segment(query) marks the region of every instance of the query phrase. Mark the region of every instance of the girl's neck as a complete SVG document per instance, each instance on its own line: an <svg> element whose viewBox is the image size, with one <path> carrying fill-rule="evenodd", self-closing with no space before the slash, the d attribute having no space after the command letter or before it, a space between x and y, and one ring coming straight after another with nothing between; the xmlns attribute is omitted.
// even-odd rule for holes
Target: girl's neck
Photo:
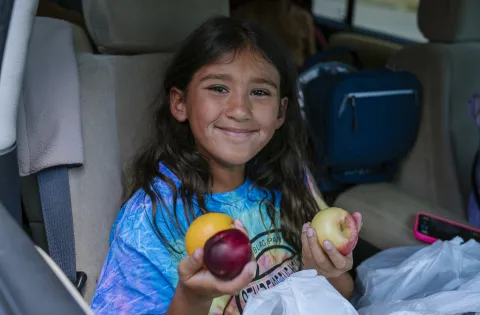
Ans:
<svg viewBox="0 0 480 315"><path fill-rule="evenodd" d="M210 164L210 168L213 182L212 189L212 193L219 193L232 191L239 187L244 183L245 179L245 165L234 166L230 166L220 165L212 161Z"/></svg>

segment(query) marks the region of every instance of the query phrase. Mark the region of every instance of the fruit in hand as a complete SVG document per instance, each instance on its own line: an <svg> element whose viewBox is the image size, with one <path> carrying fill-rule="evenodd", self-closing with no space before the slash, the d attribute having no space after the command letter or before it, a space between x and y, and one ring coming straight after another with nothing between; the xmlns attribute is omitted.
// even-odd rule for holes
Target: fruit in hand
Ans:
<svg viewBox="0 0 480 315"><path fill-rule="evenodd" d="M185 236L185 241L186 251L190 257L197 248L204 248L206 242L210 238L217 233L221 231L231 229L234 223L233 219L229 216L225 214L219 213L207 213L197 218L190 226Z"/></svg>
<svg viewBox="0 0 480 315"><path fill-rule="evenodd" d="M315 230L317 235L319 244L323 247L325 239L326 240L330 241L341 254L346 256L354 249L358 241L358 232L356 222L352 215L343 209L335 207L331 207L320 211L316 214L311 223L311 227Z"/></svg>
<svg viewBox="0 0 480 315"><path fill-rule="evenodd" d="M204 248L204 266L215 276L221 279L229 280L234 278L240 274L244 267L252 258L253 254L249 238L240 230L234 228L234 221L230 216L220 213L208 213L199 217L192 223L187 231L185 238L185 244L187 253L191 256L196 249L200 248Z"/></svg>
<svg viewBox="0 0 480 315"><path fill-rule="evenodd" d="M206 242L204 249L204 265L212 274L218 278L225 280L229 280L233 279L240 274L247 263L251 261L253 255L249 238L241 231L237 229L228 229L217 233Z"/></svg>

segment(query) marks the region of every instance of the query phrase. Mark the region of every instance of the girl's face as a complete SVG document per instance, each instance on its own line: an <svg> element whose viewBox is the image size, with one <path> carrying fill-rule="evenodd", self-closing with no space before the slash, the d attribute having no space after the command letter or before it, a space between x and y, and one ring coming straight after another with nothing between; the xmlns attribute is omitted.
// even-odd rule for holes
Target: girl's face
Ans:
<svg viewBox="0 0 480 315"><path fill-rule="evenodd" d="M186 95L176 88L172 88L170 94L172 115L181 122L188 120L199 151L219 163L226 166L242 166L251 159L265 147L273 136L275 131L283 125L285 118L285 113L288 102L287 98L280 99L280 76L275 67L267 62L257 54L247 51L237 55L233 60L228 59L203 67L195 73L188 87Z"/></svg>

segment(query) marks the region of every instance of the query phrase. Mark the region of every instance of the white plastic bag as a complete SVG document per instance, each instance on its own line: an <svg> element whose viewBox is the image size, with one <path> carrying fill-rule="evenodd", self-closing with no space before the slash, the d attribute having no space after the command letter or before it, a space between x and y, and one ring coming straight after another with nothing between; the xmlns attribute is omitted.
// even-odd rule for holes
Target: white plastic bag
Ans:
<svg viewBox="0 0 480 315"><path fill-rule="evenodd" d="M396 248L384 251L367 260L357 268L356 295L351 301L361 315L408 315L454 315L472 312L480 315L480 244L472 240L462 245L462 238L455 238L454 240L446 242L439 241L429 246L417 246Z"/></svg>
<svg viewBox="0 0 480 315"><path fill-rule="evenodd" d="M256 295L249 298L244 311L242 315L359 315L354 308L345 298L339 294L323 276L317 276L316 270L303 270L292 275L280 284L268 290L263 291Z"/></svg>

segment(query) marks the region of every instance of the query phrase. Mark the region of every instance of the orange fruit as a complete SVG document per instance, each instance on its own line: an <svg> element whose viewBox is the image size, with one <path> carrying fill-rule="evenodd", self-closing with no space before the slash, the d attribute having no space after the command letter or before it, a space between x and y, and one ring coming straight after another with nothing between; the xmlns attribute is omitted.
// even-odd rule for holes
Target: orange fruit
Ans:
<svg viewBox="0 0 480 315"><path fill-rule="evenodd" d="M197 218L189 227L185 236L185 244L187 253L191 256L197 248L203 248L207 240L215 234L221 231L233 228L234 221L231 217L225 214L219 213L207 213Z"/></svg>

